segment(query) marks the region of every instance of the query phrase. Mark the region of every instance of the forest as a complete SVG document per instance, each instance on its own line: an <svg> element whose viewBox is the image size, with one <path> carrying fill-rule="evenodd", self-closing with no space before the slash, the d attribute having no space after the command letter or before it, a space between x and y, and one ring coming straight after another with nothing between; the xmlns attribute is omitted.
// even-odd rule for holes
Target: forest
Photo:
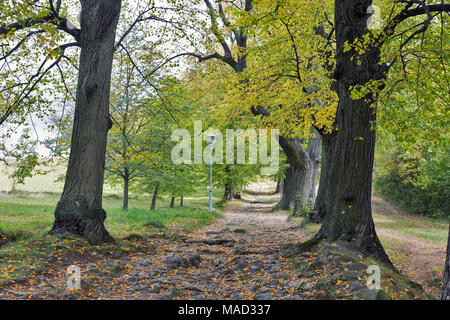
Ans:
<svg viewBox="0 0 450 320"><path fill-rule="evenodd" d="M450 52L449 3L437 0L0 0L0 300L450 300L450 90L449 63Z"/></svg>

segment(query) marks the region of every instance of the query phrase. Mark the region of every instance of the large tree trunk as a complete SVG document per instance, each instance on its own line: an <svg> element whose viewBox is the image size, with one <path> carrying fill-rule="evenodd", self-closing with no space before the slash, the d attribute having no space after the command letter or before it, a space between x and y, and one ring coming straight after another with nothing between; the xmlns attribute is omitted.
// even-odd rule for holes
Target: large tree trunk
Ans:
<svg viewBox="0 0 450 320"><path fill-rule="evenodd" d="M280 145L285 153L290 167L286 170L282 194L280 201L277 205L275 209L285 210L294 209L294 213L306 206L310 193L312 174L312 165L307 151L302 147L300 138L287 138L280 135L279 140Z"/></svg>
<svg viewBox="0 0 450 320"><path fill-rule="evenodd" d="M301 144L301 139L279 136L279 143L287 157L287 161L290 166L286 171L281 192L280 200L274 208L276 210L285 210L294 209L294 215L299 210L303 209L307 205L314 202L311 198L312 193L311 188L315 188L315 182L317 171L314 175L314 166L318 166L318 163L313 164L310 155L315 159L319 157L320 147L320 138L315 129L311 128L315 135L308 140L308 150L305 150ZM267 117L271 114L261 105L251 108L251 112L256 116L259 115Z"/></svg>
<svg viewBox="0 0 450 320"><path fill-rule="evenodd" d="M125 166L124 170L124 174L123 178L124 182L123 197L123 205L122 210L124 211L128 211L129 190L129 170L127 166Z"/></svg>
<svg viewBox="0 0 450 320"><path fill-rule="evenodd" d="M111 125L109 117L109 102L111 75L115 36L121 5L121 0L80 0L82 8L81 19L81 49L76 103L69 161L63 193L55 211L55 219L51 232L52 234L63 233L79 234L93 243L98 243L112 240L104 226L106 214L102 207L102 199L107 133Z"/></svg>
<svg viewBox="0 0 450 320"><path fill-rule="evenodd" d="M450 225L449 227L449 231L447 247L446 255L446 259L444 271L443 283L443 287L442 291L441 300L450 300Z"/></svg>
<svg viewBox="0 0 450 320"><path fill-rule="evenodd" d="M369 93L360 99L354 100L351 95L350 86L359 84L364 85L370 81L384 78L386 70L380 63L380 50L376 48L370 48L360 56L353 49L344 53L344 42L353 43L355 38L362 38L367 32L367 9L373 1L365 0L335 0L336 47L336 89L339 99L336 121L337 130L335 144L331 159L329 170L328 185L324 207L324 216L321 228L316 239L341 240L352 242L358 249L375 257L385 262L390 263L389 259L377 236L371 212L371 197L372 177L375 143L375 131L373 127L376 120L376 109L372 106L376 101L376 97L373 93Z"/></svg>
<svg viewBox="0 0 450 320"><path fill-rule="evenodd" d="M307 153L308 151L309 158L311 162L312 168L311 186L308 201L309 204L314 204L316 197L316 192L317 178L318 172L320 165L320 157L321 137L319 133L312 127L311 132L315 135L309 139Z"/></svg>
<svg viewBox="0 0 450 320"><path fill-rule="evenodd" d="M173 196L171 197L170 208L173 208L174 206L175 200L175 196Z"/></svg>
<svg viewBox="0 0 450 320"><path fill-rule="evenodd" d="M285 176L283 183L283 187L281 193L280 200L274 209L281 210L289 210L293 208L295 203L296 188L297 184L296 182L298 180L295 168L291 166L286 169Z"/></svg>
<svg viewBox="0 0 450 320"><path fill-rule="evenodd" d="M310 215L310 219L315 222L319 223L323 219L324 213L324 209L327 191L329 184L328 180L330 169L331 159L332 159L335 141L335 134L322 135L322 148L321 167L321 171L318 190L313 210L311 210Z"/></svg>
<svg viewBox="0 0 450 320"><path fill-rule="evenodd" d="M301 144L301 140L297 138L292 139L279 136L279 141L280 145L285 153L290 167L286 170L281 199L275 209L285 210L294 209L294 214L315 202L313 198L318 167L320 154L320 136L314 131L314 136L309 139L307 151Z"/></svg>
<svg viewBox="0 0 450 320"><path fill-rule="evenodd" d="M155 210L157 197L159 188L159 185L156 185L153 193L152 198L150 210L152 211Z"/></svg>

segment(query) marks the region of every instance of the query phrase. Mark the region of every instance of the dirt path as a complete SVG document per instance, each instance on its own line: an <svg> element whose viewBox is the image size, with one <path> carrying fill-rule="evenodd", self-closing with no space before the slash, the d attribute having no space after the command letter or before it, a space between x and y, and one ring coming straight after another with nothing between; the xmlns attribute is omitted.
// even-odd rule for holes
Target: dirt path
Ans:
<svg viewBox="0 0 450 320"><path fill-rule="evenodd" d="M223 217L208 227L189 235L178 237L158 237L150 239L151 245L140 252L116 258L104 258L88 263L84 260L71 262L80 267L83 280L81 281L82 291L68 293L66 289L66 269L62 267L55 269L52 274L34 276L31 282L9 286L4 297L8 298L29 298L33 299L64 298L99 299L174 299L178 298L201 299L298 299L300 294L296 289L301 286L297 275L280 256L280 244L301 241L303 236L294 222L287 221L287 215L270 213L270 209L277 196L263 195L245 196L244 202L235 203L225 211Z"/></svg>
<svg viewBox="0 0 450 320"><path fill-rule="evenodd" d="M48 273L32 275L29 281L0 287L0 299L306 299L310 296L309 287L304 281L280 255L281 244L303 241L310 237L300 229L297 222L288 220L288 214L273 213L269 210L279 196L267 194L267 184L254 184L251 189L260 195L245 195L243 201L232 203L223 213L223 217L210 226L189 234L172 233L134 242L120 241L123 251L116 254L82 257L67 257L67 263L54 264ZM396 257L394 264L411 279L422 284L429 293L437 297L438 286L430 284L430 279L437 279L434 269L442 270L445 248L441 245L423 240L392 230L377 228L377 232L383 237L387 237L398 241L389 253ZM81 290L67 291L67 268L70 264L78 266L81 272ZM126 250L131 245L135 245L134 250Z"/></svg>
<svg viewBox="0 0 450 320"><path fill-rule="evenodd" d="M446 246L442 243L426 240L406 234L402 232L377 227L376 229L379 236L396 240L395 248L386 248L396 267L412 280L422 285L426 292L436 298L440 297L442 274L445 260ZM420 217L415 216L401 210L374 194L373 193L372 198L375 202L372 207L374 212L385 215L387 214L384 208L386 208L392 213L411 219L420 220ZM424 228L431 227L424 224Z"/></svg>

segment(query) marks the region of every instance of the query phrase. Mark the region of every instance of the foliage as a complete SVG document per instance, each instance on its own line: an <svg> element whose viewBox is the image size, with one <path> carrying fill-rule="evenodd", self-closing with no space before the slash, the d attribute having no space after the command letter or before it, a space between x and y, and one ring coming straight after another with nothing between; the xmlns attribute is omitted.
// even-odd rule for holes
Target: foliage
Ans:
<svg viewBox="0 0 450 320"><path fill-rule="evenodd" d="M390 148L377 154L377 165L375 175L375 187L386 199L390 200L411 212L416 213L434 216L449 217L450 213L450 165L450 149L447 141L443 149L435 148L434 149L423 146L418 146L416 152L412 152L395 145L391 145Z"/></svg>

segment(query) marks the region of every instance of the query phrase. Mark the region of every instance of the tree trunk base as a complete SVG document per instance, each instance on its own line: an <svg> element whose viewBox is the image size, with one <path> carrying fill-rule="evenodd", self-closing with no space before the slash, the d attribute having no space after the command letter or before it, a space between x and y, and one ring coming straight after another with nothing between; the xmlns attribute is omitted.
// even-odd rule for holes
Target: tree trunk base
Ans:
<svg viewBox="0 0 450 320"><path fill-rule="evenodd" d="M291 258L299 255L305 252L311 251L314 247L320 243L320 239L319 239L315 237L302 243L297 243L289 245L284 248L283 248L281 253L283 258Z"/></svg>
<svg viewBox="0 0 450 320"><path fill-rule="evenodd" d="M58 234L63 234L68 233L83 237L85 239L91 244L96 244L114 242L114 239L109 234L104 225L104 221L106 218L106 213L103 209L93 208L89 208L85 202L68 200L68 201L59 201L55 211L55 218L52 229L49 233L53 235Z"/></svg>
<svg viewBox="0 0 450 320"><path fill-rule="evenodd" d="M321 237L317 234L313 238L302 243L298 243L290 245L282 249L282 256L286 258L291 258L299 255L303 253L312 251L316 247L323 241L336 242L346 243L346 246L348 250L357 252L365 256L370 257L385 264L390 267L394 270L397 271L385 252L382 246L376 246L375 242L370 243L367 241L363 244L359 244L354 241L350 241L341 239L336 239L332 241Z"/></svg>
<svg viewBox="0 0 450 320"><path fill-rule="evenodd" d="M283 200L285 199L281 199L273 208L272 211L282 210L286 211L287 210L291 210L292 208L289 203L290 202Z"/></svg>
<svg viewBox="0 0 450 320"><path fill-rule="evenodd" d="M309 216L309 221L314 222L312 223L320 224L322 220L322 212L321 214L322 209L320 208L315 207L310 211Z"/></svg>

